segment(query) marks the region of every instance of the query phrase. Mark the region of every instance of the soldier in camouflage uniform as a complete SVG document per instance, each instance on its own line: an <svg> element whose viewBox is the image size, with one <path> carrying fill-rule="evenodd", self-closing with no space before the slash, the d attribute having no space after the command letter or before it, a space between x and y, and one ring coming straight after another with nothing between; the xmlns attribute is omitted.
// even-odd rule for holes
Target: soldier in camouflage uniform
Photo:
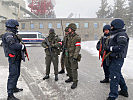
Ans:
<svg viewBox="0 0 133 100"><path fill-rule="evenodd" d="M67 38L69 32L68 29L70 28L66 27L65 30L65 35L63 39L63 40L62 44L63 42L62 49L61 62L61 71L58 73L61 74L65 73L65 52L67 48L66 46Z"/></svg>
<svg viewBox="0 0 133 100"><path fill-rule="evenodd" d="M46 48L45 49L46 56L45 60L46 66L46 76L42 79L44 80L49 78L50 70L50 66L52 61L54 66L55 81L58 81L58 56L60 53L60 49L62 45L61 39L56 35L54 29L50 29L49 31L49 35L42 43L42 47Z"/></svg>
<svg viewBox="0 0 133 100"><path fill-rule="evenodd" d="M65 52L66 56L66 63L67 61L66 67L68 74L69 78L64 82L68 83L73 82L72 87L71 85L71 89L75 89L77 87L78 79L78 70L77 72L78 66L78 61L80 61L81 57L82 56L78 53L80 53L81 45L81 39L77 33L75 32L77 28L77 27L74 23L70 23L72 24L69 24L68 28L69 27L68 31L69 30L68 40L66 44L67 48L67 51Z"/></svg>

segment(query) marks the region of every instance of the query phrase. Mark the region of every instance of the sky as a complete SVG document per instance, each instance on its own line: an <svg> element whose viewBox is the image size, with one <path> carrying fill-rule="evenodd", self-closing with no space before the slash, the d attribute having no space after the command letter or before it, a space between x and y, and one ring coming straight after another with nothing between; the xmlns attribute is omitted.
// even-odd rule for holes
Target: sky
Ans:
<svg viewBox="0 0 133 100"><path fill-rule="evenodd" d="M56 1L55 10L56 16L60 18L62 17L66 17L65 18L69 16L70 13L74 13L74 16L73 17L79 18L79 16L82 18L92 18L96 17L96 13L98 10L101 4L101 0L54 0ZM108 0L109 4L113 4L113 1L115 0Z"/></svg>
<svg viewBox="0 0 133 100"><path fill-rule="evenodd" d="M94 18L96 17L96 13L98 10L101 4L101 0L55 0L56 4L54 9L55 11L56 17L59 18L67 18L70 14L71 13L75 14L73 16L73 18L80 18L78 17L83 18ZM113 4L113 1L115 0L108 0L109 4ZM25 1L27 0L23 0Z"/></svg>

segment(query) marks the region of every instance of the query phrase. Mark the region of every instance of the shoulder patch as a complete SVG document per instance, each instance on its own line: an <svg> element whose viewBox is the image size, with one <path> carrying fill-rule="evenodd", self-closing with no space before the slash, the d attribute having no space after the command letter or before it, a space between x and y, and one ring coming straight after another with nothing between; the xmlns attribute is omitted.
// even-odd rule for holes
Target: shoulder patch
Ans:
<svg viewBox="0 0 133 100"><path fill-rule="evenodd" d="M119 38L123 38L127 39L126 36L119 36Z"/></svg>
<svg viewBox="0 0 133 100"><path fill-rule="evenodd" d="M8 35L5 37L9 38L13 38L13 36L12 35Z"/></svg>

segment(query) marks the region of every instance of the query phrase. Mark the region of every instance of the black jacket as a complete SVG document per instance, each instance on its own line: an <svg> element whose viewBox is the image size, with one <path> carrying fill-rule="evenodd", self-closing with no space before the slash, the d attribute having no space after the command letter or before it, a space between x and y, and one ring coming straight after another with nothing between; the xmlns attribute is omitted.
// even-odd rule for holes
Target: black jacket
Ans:
<svg viewBox="0 0 133 100"><path fill-rule="evenodd" d="M12 32L6 32L2 37L3 46L5 55L7 57L9 57L9 53L10 54L17 56L22 54L21 53L22 45L21 45L19 40L16 35L17 34L15 34Z"/></svg>
<svg viewBox="0 0 133 100"><path fill-rule="evenodd" d="M111 34L109 42L109 47L112 47L112 50L109 50L113 52L111 54L110 57L121 58L126 58L128 47L129 42L129 38L125 31L127 30L121 29L117 29L119 30L115 30L111 32Z"/></svg>

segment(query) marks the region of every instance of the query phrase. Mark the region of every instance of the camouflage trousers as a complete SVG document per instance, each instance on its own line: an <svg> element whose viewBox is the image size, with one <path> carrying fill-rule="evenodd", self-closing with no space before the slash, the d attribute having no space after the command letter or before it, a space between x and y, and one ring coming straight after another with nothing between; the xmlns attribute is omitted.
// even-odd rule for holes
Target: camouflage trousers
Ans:
<svg viewBox="0 0 133 100"><path fill-rule="evenodd" d="M61 58L61 69L65 69L65 57L62 53Z"/></svg>
<svg viewBox="0 0 133 100"><path fill-rule="evenodd" d="M50 73L50 69L51 63L53 63L54 69L54 74L57 75L58 73L58 55L53 55L53 57L49 56L51 55L46 55L45 59L46 67L46 75L49 75Z"/></svg>
<svg viewBox="0 0 133 100"><path fill-rule="evenodd" d="M66 69L68 73L68 76L73 79L73 82L78 82L78 61L72 61L74 60L70 57L66 57L65 59L65 63Z"/></svg>

